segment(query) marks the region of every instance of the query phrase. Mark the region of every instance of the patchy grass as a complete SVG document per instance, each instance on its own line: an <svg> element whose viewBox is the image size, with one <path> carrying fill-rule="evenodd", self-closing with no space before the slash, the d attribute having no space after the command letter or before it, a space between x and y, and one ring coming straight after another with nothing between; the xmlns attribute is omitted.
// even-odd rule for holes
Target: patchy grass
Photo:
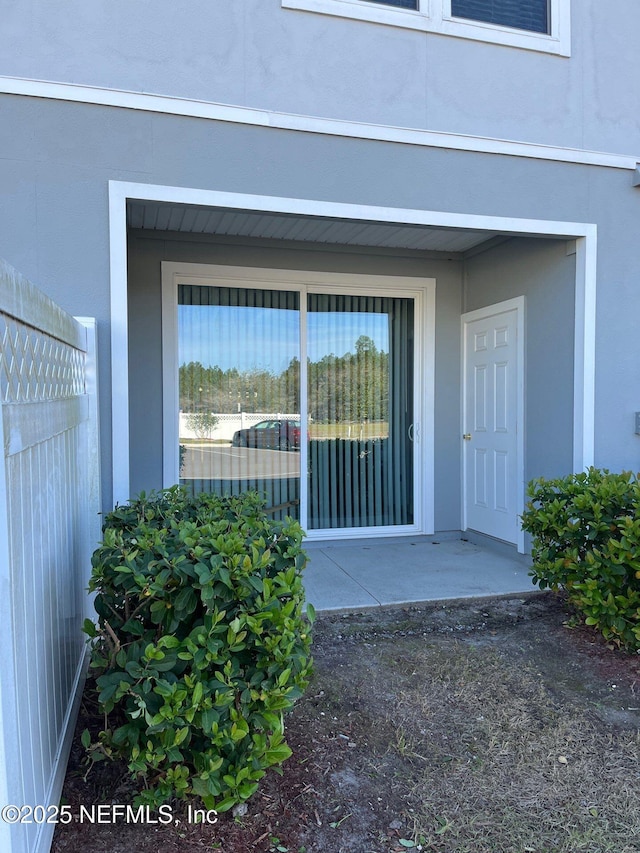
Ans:
<svg viewBox="0 0 640 853"><path fill-rule="evenodd" d="M508 853L515 850L565 853L631 850L640 822L640 738L637 731L614 732L589 717L580 707L558 701L536 667L526 663L515 667L503 651L453 640L446 643L421 645L405 642L401 661L396 658L392 685L398 701L388 718L396 733L395 749L403 756L407 803L412 805L412 839L438 851Z"/></svg>
<svg viewBox="0 0 640 853"><path fill-rule="evenodd" d="M287 719L287 739L294 751L281 776L269 775L244 814L224 815L216 826L139 827L74 825L58 828L53 853L83 849L87 853L168 853L219 849L229 853L394 853L408 849L454 853L629 853L640 850L640 658L609 650L591 630L569 628L563 600L547 594L528 597L369 611L365 613L320 617L316 627L316 674L310 689ZM75 746L64 795L73 806L86 801L130 802L132 794L117 768L96 767L85 783L81 779L80 751Z"/></svg>

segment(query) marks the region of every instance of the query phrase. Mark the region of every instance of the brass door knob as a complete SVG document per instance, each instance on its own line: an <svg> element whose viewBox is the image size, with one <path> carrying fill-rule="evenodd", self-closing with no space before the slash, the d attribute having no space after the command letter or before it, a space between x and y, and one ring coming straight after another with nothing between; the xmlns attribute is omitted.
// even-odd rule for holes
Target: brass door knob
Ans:
<svg viewBox="0 0 640 853"><path fill-rule="evenodd" d="M472 437L470 433L466 433L463 435L463 439L467 441L471 440Z"/></svg>

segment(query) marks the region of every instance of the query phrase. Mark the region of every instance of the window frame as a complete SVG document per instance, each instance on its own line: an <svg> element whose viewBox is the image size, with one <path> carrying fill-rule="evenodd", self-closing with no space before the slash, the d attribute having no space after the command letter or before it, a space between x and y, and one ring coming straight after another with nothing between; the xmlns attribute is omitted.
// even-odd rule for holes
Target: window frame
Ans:
<svg viewBox="0 0 640 853"><path fill-rule="evenodd" d="M163 485L167 487L179 481L178 285L183 284L294 291L300 294L299 312L301 364L307 356L307 293L387 296L409 298L414 301L413 335L414 345L412 382L414 398L413 523L345 528L315 528L307 532L309 540L369 538L433 533L433 427L435 367L435 307L436 279L431 276L413 276L326 272L169 261L161 261L162 378L163 460ZM307 411L308 380L306 372L302 370L300 380L300 413ZM301 487L300 517L306 525L308 518L308 487ZM300 449L300 472L308 471L308 446L303 442Z"/></svg>
<svg viewBox="0 0 640 853"><path fill-rule="evenodd" d="M570 57L570 0L549 0L550 33L546 34L512 28L507 26L456 17L451 14L451 0L418 0L419 9L415 10L361 0L281 0L282 8L316 13L455 37L514 47L566 57Z"/></svg>

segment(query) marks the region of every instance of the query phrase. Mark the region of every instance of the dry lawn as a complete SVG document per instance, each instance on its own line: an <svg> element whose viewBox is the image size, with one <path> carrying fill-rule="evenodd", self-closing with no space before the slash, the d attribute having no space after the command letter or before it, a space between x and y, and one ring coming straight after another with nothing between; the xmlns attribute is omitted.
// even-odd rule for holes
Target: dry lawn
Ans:
<svg viewBox="0 0 640 853"><path fill-rule="evenodd" d="M569 628L563 602L548 594L529 597L388 609L319 618L315 642L316 675L308 692L288 719L288 740L294 751L281 776L270 774L243 814L225 815L216 826L141 827L73 825L58 832L53 851L131 853L218 850L228 853L283 851L290 853L392 853L408 849L454 853L627 853L640 850L640 658L610 650L586 628ZM128 802L134 794L122 780L122 769L96 768L85 784L80 775L80 752L76 747L64 795L73 805L90 800Z"/></svg>

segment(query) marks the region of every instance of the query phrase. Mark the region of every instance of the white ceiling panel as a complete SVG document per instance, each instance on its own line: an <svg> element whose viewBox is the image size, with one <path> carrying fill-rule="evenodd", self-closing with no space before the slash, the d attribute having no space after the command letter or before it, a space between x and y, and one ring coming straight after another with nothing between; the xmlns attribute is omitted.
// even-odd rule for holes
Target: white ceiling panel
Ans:
<svg viewBox="0 0 640 853"><path fill-rule="evenodd" d="M454 253L462 253L495 236L486 232L472 230L349 220L249 211L242 211L156 202L130 201L127 206L128 223L131 228L152 231L169 231L198 234L214 234L227 236L301 241L321 244L395 248Z"/></svg>

